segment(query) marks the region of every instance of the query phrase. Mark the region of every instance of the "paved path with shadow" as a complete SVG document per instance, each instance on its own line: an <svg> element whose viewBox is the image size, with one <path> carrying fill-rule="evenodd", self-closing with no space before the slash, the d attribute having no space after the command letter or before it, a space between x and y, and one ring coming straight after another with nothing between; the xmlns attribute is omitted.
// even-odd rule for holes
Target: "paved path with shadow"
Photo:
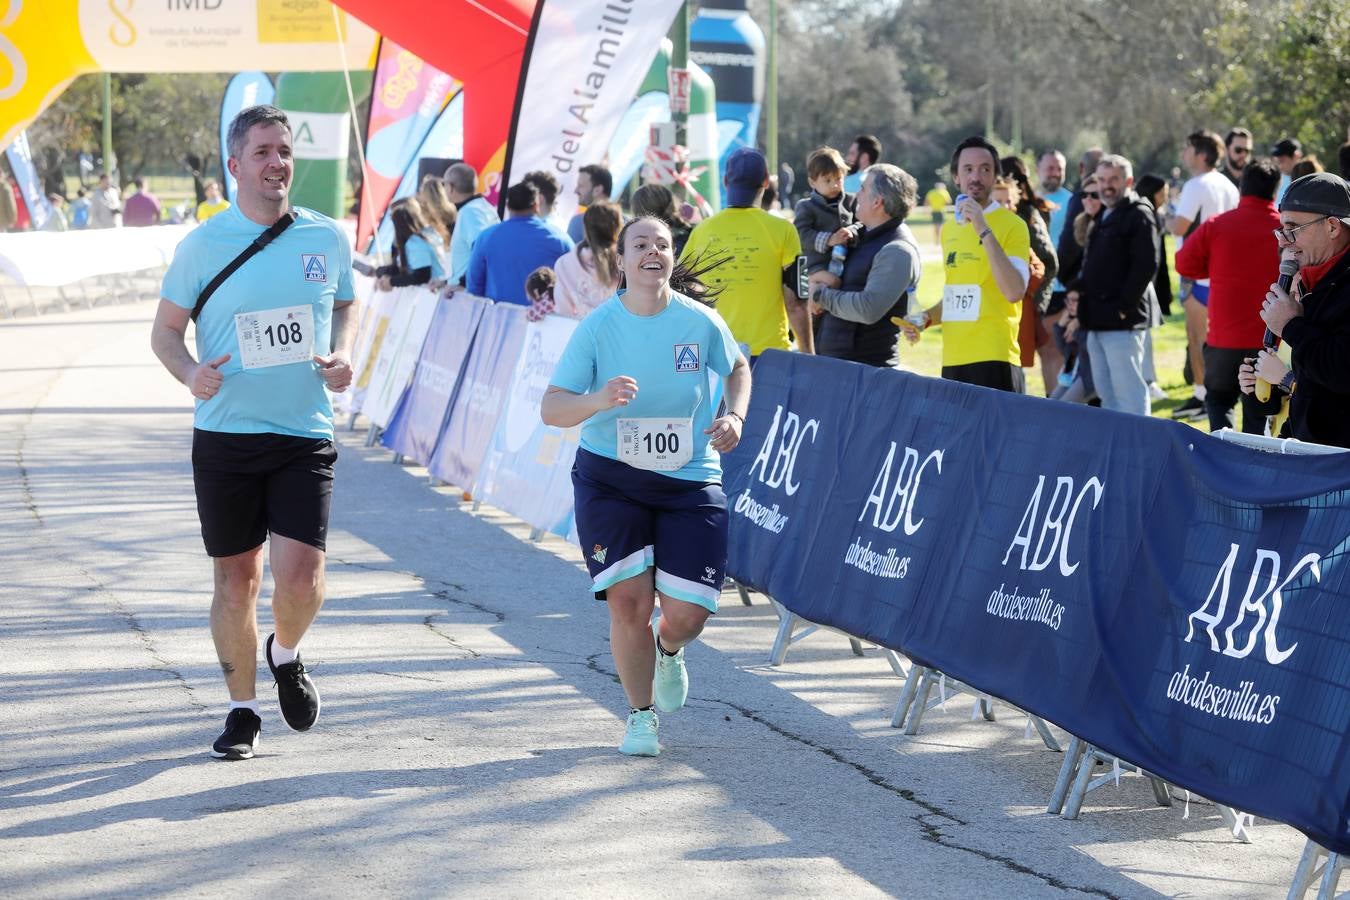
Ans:
<svg viewBox="0 0 1350 900"><path fill-rule="evenodd" d="M188 394L155 364L147 346L152 303L0 322L0 896L63 897L256 895L836 897L1283 896L1302 842L1290 828L1258 821L1252 846L1234 844L1210 804L1153 808L1149 788L1135 777L1092 794L1081 821L1068 822L1043 812L1061 758L1026 737L1022 717L1006 711L996 723L970 721L970 703L955 698L910 739L887 726L900 685L875 649L856 659L841 636L820 634L794 648L783 668L765 666L776 620L762 597L746 608L732 595L689 656L693 690L687 709L662 718L663 757L634 761L615 752L625 710L608 652L606 611L589 598L578 551L558 540L530 544L525 526L490 508L474 514L458 498L344 430L330 540L329 601L302 649L324 694L323 718L311 733L293 734L280 722L270 682L259 683L265 726L260 756L246 763L217 763L206 752L223 719L225 695L208 633L209 565L200 546L188 461L191 420Z"/></svg>

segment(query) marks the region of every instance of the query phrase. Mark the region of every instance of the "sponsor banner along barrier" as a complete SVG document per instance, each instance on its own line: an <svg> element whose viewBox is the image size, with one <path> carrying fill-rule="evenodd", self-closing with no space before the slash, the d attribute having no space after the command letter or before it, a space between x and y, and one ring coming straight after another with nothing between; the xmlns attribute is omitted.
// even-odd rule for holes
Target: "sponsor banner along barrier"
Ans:
<svg viewBox="0 0 1350 900"><path fill-rule="evenodd" d="M509 391L511 378L521 354L526 334L525 307L513 304L492 304L483 314L458 387L455 392L442 434L427 468L437 478L465 489L473 488Z"/></svg>
<svg viewBox="0 0 1350 900"><path fill-rule="evenodd" d="M411 385L381 438L384 446L423 465L430 461L443 428L481 319L492 303L484 299L462 294L438 302L432 322L426 336Z"/></svg>
<svg viewBox="0 0 1350 900"><path fill-rule="evenodd" d="M352 275L354 288L355 306L353 314L357 315L357 330L353 343L352 360L355 376L352 384L347 391L331 395L335 413L352 414L359 412L369 378L369 363L375 332L374 324L377 317L377 308L387 294L375 291L375 279L353 270Z"/></svg>
<svg viewBox="0 0 1350 900"><path fill-rule="evenodd" d="M1334 852L1350 852L1350 576L1350 455L1288 456L1259 452L1208 437L1178 423L1084 408L832 360L768 351L757 362L752 403L741 445L724 460L731 513L729 571L737 580L766 591L797 615L890 647L1059 725L1090 743L1219 803L1289 823Z"/></svg>
<svg viewBox="0 0 1350 900"><path fill-rule="evenodd" d="M393 309L372 368L372 376L360 410L370 421L382 430L386 428L410 382L437 304L436 295L422 287L403 287L391 292Z"/></svg>
<svg viewBox="0 0 1350 900"><path fill-rule="evenodd" d="M36 287L61 287L87 278L140 271L168 265L178 244L194 225L161 225L149 227L83 230L60 232L29 232L0 234L0 270L20 284Z"/></svg>
<svg viewBox="0 0 1350 900"><path fill-rule="evenodd" d="M504 409L498 421L473 495L506 511L535 528L567 538L574 533L573 492L570 474L580 438L580 427L564 429L544 425L539 415L540 403L560 357L578 322L558 316L549 316L538 322L528 324L521 352L510 375Z"/></svg>

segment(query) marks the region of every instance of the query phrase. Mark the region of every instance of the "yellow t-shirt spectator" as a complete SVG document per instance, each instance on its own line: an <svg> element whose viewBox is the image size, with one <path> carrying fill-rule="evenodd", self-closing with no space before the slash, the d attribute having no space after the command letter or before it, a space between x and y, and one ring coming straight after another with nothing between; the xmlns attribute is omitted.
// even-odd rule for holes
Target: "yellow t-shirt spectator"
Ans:
<svg viewBox="0 0 1350 900"><path fill-rule="evenodd" d="M943 226L941 237L946 281L942 306L943 366L958 366L981 362L1006 362L1019 367L1018 335L1022 301L1009 302L999 289L976 230L969 222L958 224L950 220ZM1030 254L1029 229L1017 215L1004 207L993 204L984 211L986 223L1010 260L1025 274Z"/></svg>
<svg viewBox="0 0 1350 900"><path fill-rule="evenodd" d="M727 258L726 262L706 274L703 279L711 285L724 286L716 301L716 307L737 341L749 348L748 356L756 356L768 349L786 349L790 347L788 322L783 295L783 269L794 264L801 253L800 239L792 222L759 209L735 207L723 210L693 229L681 257L686 262Z"/></svg>
<svg viewBox="0 0 1350 900"><path fill-rule="evenodd" d="M952 197L945 187L945 186L932 188L925 196L925 203L933 213L942 213L949 206L953 203Z"/></svg>
<svg viewBox="0 0 1350 900"><path fill-rule="evenodd" d="M231 204L228 200L223 198L213 203L209 201L203 201L197 205L195 215L197 222L203 222L215 215L229 208Z"/></svg>

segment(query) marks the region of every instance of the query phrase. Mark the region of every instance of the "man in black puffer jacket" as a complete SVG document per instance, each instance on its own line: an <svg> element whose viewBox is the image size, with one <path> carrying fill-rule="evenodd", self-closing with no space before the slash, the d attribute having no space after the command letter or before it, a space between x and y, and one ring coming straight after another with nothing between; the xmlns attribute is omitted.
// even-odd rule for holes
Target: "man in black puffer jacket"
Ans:
<svg viewBox="0 0 1350 900"><path fill-rule="evenodd" d="M1116 154L1102 157L1096 170L1098 188L1104 208L1089 241L1078 280L1070 289L1078 295L1077 318L1086 338L1095 387L1104 408L1149 416L1150 404L1143 364L1150 306L1148 293L1158 266L1160 247L1153 206L1133 191L1133 170L1130 161Z"/></svg>

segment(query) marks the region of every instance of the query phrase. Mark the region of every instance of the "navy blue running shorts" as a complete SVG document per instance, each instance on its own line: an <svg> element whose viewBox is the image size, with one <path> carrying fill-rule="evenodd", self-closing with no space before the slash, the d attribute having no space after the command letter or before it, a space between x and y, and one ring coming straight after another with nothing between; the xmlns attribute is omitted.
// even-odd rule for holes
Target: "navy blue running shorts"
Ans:
<svg viewBox="0 0 1350 900"><path fill-rule="evenodd" d="M715 613L725 574L728 536L727 499L720 484L689 481L642 469L579 448L572 473L577 531L597 599L604 600L606 588L655 567L655 587L664 596L699 605Z"/></svg>
<svg viewBox="0 0 1350 900"><path fill-rule="evenodd" d="M195 491L203 539L208 555L215 558L237 555L261 546L270 532L305 543L320 550L325 550L333 481L333 467L337 454L332 440L276 434L239 434L207 431L194 429L192 455Z"/></svg>

